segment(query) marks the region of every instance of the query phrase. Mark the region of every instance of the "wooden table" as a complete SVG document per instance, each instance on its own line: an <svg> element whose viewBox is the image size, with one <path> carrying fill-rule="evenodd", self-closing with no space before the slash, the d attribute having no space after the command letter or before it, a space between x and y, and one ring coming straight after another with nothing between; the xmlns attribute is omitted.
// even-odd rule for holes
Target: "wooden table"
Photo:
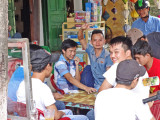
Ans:
<svg viewBox="0 0 160 120"><path fill-rule="evenodd" d="M97 93L88 94L84 91L79 90L79 93L75 93L67 94L64 95L64 98L60 99L57 100L62 101L64 101L65 105L69 107L74 107L82 109L92 109L94 108L94 104L96 97Z"/></svg>

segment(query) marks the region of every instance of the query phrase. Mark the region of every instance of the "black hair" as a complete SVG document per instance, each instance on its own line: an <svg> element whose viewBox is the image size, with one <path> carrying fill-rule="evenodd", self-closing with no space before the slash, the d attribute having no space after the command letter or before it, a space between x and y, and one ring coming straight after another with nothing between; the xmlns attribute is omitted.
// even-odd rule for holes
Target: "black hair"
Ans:
<svg viewBox="0 0 160 120"><path fill-rule="evenodd" d="M119 84L129 86L132 84L132 81L119 81L116 77L116 82Z"/></svg>
<svg viewBox="0 0 160 120"><path fill-rule="evenodd" d="M144 38L144 40L148 38L144 35L142 36L139 38L138 38L137 42L139 40L143 40Z"/></svg>
<svg viewBox="0 0 160 120"><path fill-rule="evenodd" d="M74 41L70 39L67 39L63 41L62 44L61 49L66 51L68 48L69 48L77 47L78 44Z"/></svg>
<svg viewBox="0 0 160 120"><path fill-rule="evenodd" d="M132 46L132 42L130 37L129 37L120 36L116 37L112 39L111 40L109 44L112 46L112 45L121 44L122 44L122 46L125 51L130 50L131 52Z"/></svg>
<svg viewBox="0 0 160 120"><path fill-rule="evenodd" d="M139 39L133 46L132 50L132 54L135 55L137 54L145 56L147 53L150 54L151 58L152 56L151 48L147 41L141 40Z"/></svg>
<svg viewBox="0 0 160 120"><path fill-rule="evenodd" d="M33 66L32 61L30 61L32 66L32 71L35 72L39 72L39 73L43 71L48 64L42 64L34 65ZM33 51L35 51L40 49L44 49L40 46L35 44L30 44L30 57L31 59L33 54L34 55L33 53L32 55Z"/></svg>
<svg viewBox="0 0 160 120"><path fill-rule="evenodd" d="M91 38L92 40L92 36L95 34L99 34L99 33L103 35L104 38L104 36L102 30L98 29L94 29L92 32Z"/></svg>
<svg viewBox="0 0 160 120"><path fill-rule="evenodd" d="M41 49L44 49L40 46L35 44L30 44L30 52Z"/></svg>

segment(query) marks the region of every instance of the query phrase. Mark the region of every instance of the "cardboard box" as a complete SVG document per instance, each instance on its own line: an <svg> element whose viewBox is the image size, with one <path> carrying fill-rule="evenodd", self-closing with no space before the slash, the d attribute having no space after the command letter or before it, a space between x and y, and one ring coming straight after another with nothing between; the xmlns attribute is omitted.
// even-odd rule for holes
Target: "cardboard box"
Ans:
<svg viewBox="0 0 160 120"><path fill-rule="evenodd" d="M75 22L74 17L67 17L67 22L70 23L74 23ZM68 23L67 28L71 28L74 27L74 24L69 24Z"/></svg>
<svg viewBox="0 0 160 120"><path fill-rule="evenodd" d="M74 22L74 17L67 17L67 22Z"/></svg>
<svg viewBox="0 0 160 120"><path fill-rule="evenodd" d="M91 11L91 3L85 3L85 11Z"/></svg>

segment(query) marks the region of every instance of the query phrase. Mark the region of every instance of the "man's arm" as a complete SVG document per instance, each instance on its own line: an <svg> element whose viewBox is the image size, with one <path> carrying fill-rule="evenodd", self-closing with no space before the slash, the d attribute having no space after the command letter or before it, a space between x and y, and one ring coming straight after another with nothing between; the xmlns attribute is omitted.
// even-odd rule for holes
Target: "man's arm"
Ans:
<svg viewBox="0 0 160 120"><path fill-rule="evenodd" d="M84 50L86 50L87 46L87 42L86 39L84 39L83 31L89 28L89 24L86 23L82 25L78 32L78 39L80 42Z"/></svg>
<svg viewBox="0 0 160 120"><path fill-rule="evenodd" d="M78 57L75 57L74 61L75 59L76 68L75 79L79 81L80 81L81 78L79 70L79 65L80 59Z"/></svg>
<svg viewBox="0 0 160 120"><path fill-rule="evenodd" d="M55 120L56 120L60 119L65 113L61 111L58 111L55 105L56 104L52 104L52 105L45 107L48 109L52 109L53 110L54 108L55 112L54 116Z"/></svg>
<svg viewBox="0 0 160 120"><path fill-rule="evenodd" d="M156 120L153 116L151 119L152 120Z"/></svg>
<svg viewBox="0 0 160 120"><path fill-rule="evenodd" d="M53 93L53 95L55 99L59 99L65 97L63 95L57 92Z"/></svg>
<svg viewBox="0 0 160 120"><path fill-rule="evenodd" d="M70 83L78 87L79 88L84 90L89 94L93 92L94 92L98 91L94 88L85 86L85 85L79 82L79 81L72 77L73 76L69 73L66 73L64 76Z"/></svg>
<svg viewBox="0 0 160 120"><path fill-rule="evenodd" d="M149 94L149 98L150 97L157 95L157 93L159 90L155 92ZM148 102L149 107L151 108L153 106L154 102L155 101L150 101L152 102Z"/></svg>
<svg viewBox="0 0 160 120"><path fill-rule="evenodd" d="M103 90L114 87L105 79L99 89L98 92L101 92Z"/></svg>

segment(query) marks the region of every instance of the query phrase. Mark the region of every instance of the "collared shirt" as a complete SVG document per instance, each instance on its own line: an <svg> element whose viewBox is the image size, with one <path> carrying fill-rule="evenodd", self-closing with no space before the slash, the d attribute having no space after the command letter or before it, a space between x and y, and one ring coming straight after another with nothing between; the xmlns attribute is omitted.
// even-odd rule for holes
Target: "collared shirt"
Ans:
<svg viewBox="0 0 160 120"><path fill-rule="evenodd" d="M74 90L78 88L72 84L67 80L66 79L64 76L66 73L69 73L73 76L71 77L75 77L76 69L75 61L74 60L70 60L70 63L66 60L62 54L61 55L58 61L58 62L55 63L54 70L54 78L57 85L60 89L63 89L68 88L70 90Z"/></svg>
<svg viewBox="0 0 160 120"><path fill-rule="evenodd" d="M157 17L156 17L149 15L149 18L147 22L145 22L140 18L133 22L132 27L132 28L136 28L142 31L144 35L148 35L149 33L156 32L160 32L160 19Z"/></svg>
<svg viewBox="0 0 160 120"><path fill-rule="evenodd" d="M103 48L103 49L99 57L96 57L94 49L92 45L91 44L87 44L86 53L87 51L90 61L91 65L91 69L93 76L95 80L95 84L94 86L97 90L96 86L98 85L100 87L105 78L104 79L103 75L106 71L106 68L112 65L113 64L110 58L110 55L108 51Z"/></svg>

